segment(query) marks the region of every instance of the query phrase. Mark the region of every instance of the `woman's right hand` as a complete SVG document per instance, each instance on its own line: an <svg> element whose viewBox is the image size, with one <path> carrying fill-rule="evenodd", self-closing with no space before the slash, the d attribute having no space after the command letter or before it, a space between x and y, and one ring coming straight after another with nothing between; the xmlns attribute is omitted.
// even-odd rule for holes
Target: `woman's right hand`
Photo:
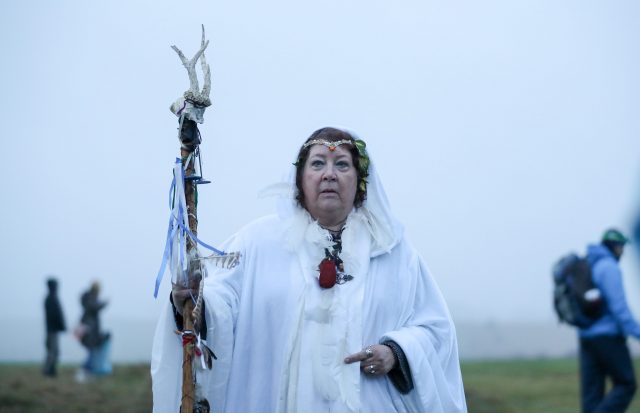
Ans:
<svg viewBox="0 0 640 413"><path fill-rule="evenodd" d="M356 362L360 362L360 368L363 373L372 376L379 376L387 374L395 365L397 361L392 351L388 346L376 344L375 345L371 345L359 352L350 355L345 358L344 362L348 364Z"/></svg>

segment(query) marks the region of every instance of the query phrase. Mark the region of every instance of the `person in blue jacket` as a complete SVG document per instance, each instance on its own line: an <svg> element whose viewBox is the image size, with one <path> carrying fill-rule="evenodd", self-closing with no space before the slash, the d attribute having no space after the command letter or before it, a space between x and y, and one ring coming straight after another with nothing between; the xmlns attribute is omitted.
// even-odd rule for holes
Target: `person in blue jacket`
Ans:
<svg viewBox="0 0 640 413"><path fill-rule="evenodd" d="M619 261L629 239L618 230L610 229L604 233L600 244L589 245L587 249L587 258L591 266L593 281L602 294L605 307L603 316L590 326L580 330L580 365L582 412L587 413L607 412L611 413L624 412L631 402L636 390L636 380L631 357L626 341L628 335L640 340L640 325L633 316L627 304ZM605 394L605 381L608 376L612 383L611 389Z"/></svg>

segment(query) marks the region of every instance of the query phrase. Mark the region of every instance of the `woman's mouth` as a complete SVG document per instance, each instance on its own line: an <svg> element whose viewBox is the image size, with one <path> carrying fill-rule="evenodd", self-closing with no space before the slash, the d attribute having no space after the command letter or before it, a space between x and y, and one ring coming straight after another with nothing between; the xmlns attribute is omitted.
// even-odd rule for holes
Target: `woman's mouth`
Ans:
<svg viewBox="0 0 640 413"><path fill-rule="evenodd" d="M337 195L337 190L331 189L325 189L320 192L320 195L331 196Z"/></svg>

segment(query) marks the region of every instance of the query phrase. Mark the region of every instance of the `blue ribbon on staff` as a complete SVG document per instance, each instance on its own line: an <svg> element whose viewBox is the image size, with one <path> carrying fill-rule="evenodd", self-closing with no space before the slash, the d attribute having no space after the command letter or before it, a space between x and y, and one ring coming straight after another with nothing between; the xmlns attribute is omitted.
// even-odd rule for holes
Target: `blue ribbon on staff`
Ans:
<svg viewBox="0 0 640 413"><path fill-rule="evenodd" d="M180 236L180 255L179 259L181 266L184 264L183 246L185 241L185 235L205 248L219 255L224 255L225 252L219 250L200 240L188 227L184 225L184 213L181 203L178 204L178 216L173 215L173 205L175 194L176 178L175 173L170 187L169 196L169 206L171 211L171 215L169 221L165 245L162 262L155 281L154 297L157 298L158 291L164 274L166 270L167 262L171 260L173 244L172 240L176 235L177 230L181 230ZM183 169L184 168L180 167L181 174L179 178L184 182ZM181 159L176 157L176 164L182 164Z"/></svg>

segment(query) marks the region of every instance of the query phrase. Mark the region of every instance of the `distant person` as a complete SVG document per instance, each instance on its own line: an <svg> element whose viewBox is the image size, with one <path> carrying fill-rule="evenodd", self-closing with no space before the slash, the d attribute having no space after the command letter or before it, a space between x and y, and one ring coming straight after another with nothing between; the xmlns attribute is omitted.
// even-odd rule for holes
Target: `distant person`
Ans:
<svg viewBox="0 0 640 413"><path fill-rule="evenodd" d="M63 315L62 308L57 295L58 283L54 277L47 280L48 293L44 302L46 325L46 339L45 343L46 349L46 356L43 371L44 376L55 377L57 374L57 365L59 357L59 333L66 330L65 320Z"/></svg>
<svg viewBox="0 0 640 413"><path fill-rule="evenodd" d="M604 233L600 244L588 245L587 258L592 269L592 277L595 284L602 294L604 305L604 314L589 327L580 329L580 366L582 409L583 413L613 413L624 412L632 401L636 388L636 380L631 357L626 341L628 335L640 340L640 326L631 313L626 301L621 270L618 263L628 242L628 238L616 229L609 229ZM605 381L608 376L612 383L610 391L605 392Z"/></svg>
<svg viewBox="0 0 640 413"><path fill-rule="evenodd" d="M83 381L85 377L82 372L95 375L102 375L111 373L111 366L109 360L110 338L110 333L101 330L99 313L108 303L99 299L100 285L96 280L88 290L81 295L81 302L83 309L83 313L81 319L81 333L79 334L81 343L88 351L88 357L83 366L83 371L76 377L79 381Z"/></svg>

